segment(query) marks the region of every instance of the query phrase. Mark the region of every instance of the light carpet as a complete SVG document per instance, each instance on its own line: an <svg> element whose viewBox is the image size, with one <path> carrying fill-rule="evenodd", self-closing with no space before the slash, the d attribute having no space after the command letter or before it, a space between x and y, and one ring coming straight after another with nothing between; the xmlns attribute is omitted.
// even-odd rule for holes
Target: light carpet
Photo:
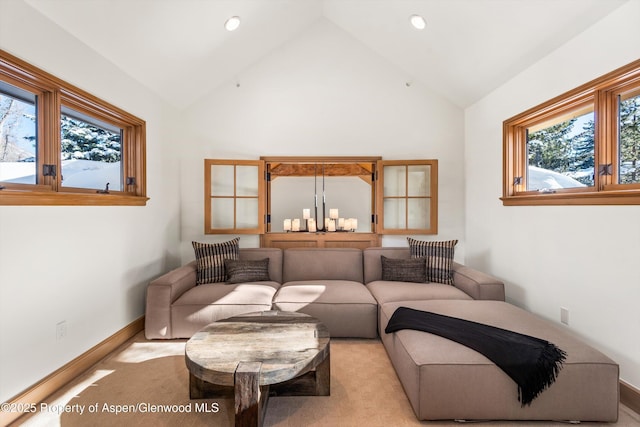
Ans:
<svg viewBox="0 0 640 427"><path fill-rule="evenodd" d="M77 426L233 426L234 412L232 399L189 400L188 375L184 359L185 340L173 341L147 341L141 332L116 351L48 399L40 411L27 419L21 419L13 424L31 427L52 426L72 427ZM380 340L354 339L331 339L331 397L273 397L269 399L264 425L281 427L324 426L338 427L413 426L461 426L455 422L421 422L417 420ZM618 423L584 423L589 426L640 426L640 416L621 404ZM484 426L561 426L566 427L566 423L534 422L486 422L478 423Z"/></svg>

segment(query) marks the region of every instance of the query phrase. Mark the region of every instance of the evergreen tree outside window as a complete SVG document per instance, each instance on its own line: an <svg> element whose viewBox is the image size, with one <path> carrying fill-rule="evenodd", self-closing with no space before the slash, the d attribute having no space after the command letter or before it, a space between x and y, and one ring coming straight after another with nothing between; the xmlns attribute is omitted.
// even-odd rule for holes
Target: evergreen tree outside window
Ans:
<svg viewBox="0 0 640 427"><path fill-rule="evenodd" d="M640 183L640 90L618 96L619 126L619 184L629 184Z"/></svg>
<svg viewBox="0 0 640 427"><path fill-rule="evenodd" d="M527 144L528 168L527 191L533 191L547 189L570 188L594 185L594 160L595 156L594 137L595 132L593 107L591 103L587 108L571 113L569 119L564 116L527 129ZM568 179L563 179L557 174L564 175Z"/></svg>
<svg viewBox="0 0 640 427"><path fill-rule="evenodd" d="M123 191L122 178L122 130L105 122L87 117L68 109L64 109L61 118L61 136L62 186L79 188L106 189L117 191Z"/></svg>

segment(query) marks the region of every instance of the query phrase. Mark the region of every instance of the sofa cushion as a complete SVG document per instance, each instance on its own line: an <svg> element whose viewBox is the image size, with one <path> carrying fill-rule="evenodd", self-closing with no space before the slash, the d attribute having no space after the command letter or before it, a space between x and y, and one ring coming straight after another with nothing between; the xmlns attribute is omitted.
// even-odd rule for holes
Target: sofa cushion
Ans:
<svg viewBox="0 0 640 427"><path fill-rule="evenodd" d="M267 282L230 284L220 283L216 283L204 284L193 288L186 292L172 304L172 306L189 305L224 305L264 303L271 303L273 297L281 284L271 281Z"/></svg>
<svg viewBox="0 0 640 427"><path fill-rule="evenodd" d="M448 300L452 299L459 300L470 300L473 298L456 287L446 285L439 283L422 283L404 282L386 281L380 280L378 281L369 282L366 286L370 292L381 305L388 302L401 301L426 300Z"/></svg>
<svg viewBox="0 0 640 427"><path fill-rule="evenodd" d="M382 276L382 280L389 281L412 282L424 283L426 280L426 264L424 259L400 259L388 258L381 254Z"/></svg>
<svg viewBox="0 0 640 427"><path fill-rule="evenodd" d="M286 282L282 285L273 299L275 309L286 311L296 311L310 315L316 318L326 325L332 337L344 337L377 338L377 302L363 284L358 282L345 280L310 280Z"/></svg>
<svg viewBox="0 0 640 427"><path fill-rule="evenodd" d="M239 237L226 242L211 244L208 243L192 242L197 263L197 277L196 284L199 285L209 283L224 282L226 278L224 264L225 259L239 259Z"/></svg>
<svg viewBox="0 0 640 427"><path fill-rule="evenodd" d="M268 270L269 259L265 258L261 260L238 260L226 259L224 260L225 270L227 278L226 283L231 284L249 282L270 281L270 278Z"/></svg>
<svg viewBox="0 0 640 427"><path fill-rule="evenodd" d="M213 283L196 286L187 291L171 305L172 331L172 338L189 338L197 331L208 324L218 320L241 314L252 312L270 310L272 306L272 299L280 285L276 282L268 282L247 283L235 284Z"/></svg>
<svg viewBox="0 0 640 427"><path fill-rule="evenodd" d="M422 241L407 237L411 258L426 258L426 269L427 281L453 285L453 265L455 246L459 240L439 241Z"/></svg>
<svg viewBox="0 0 640 427"><path fill-rule="evenodd" d="M288 248L283 251L283 282L314 280L341 280L358 282L363 283L363 271L362 250L353 248Z"/></svg>

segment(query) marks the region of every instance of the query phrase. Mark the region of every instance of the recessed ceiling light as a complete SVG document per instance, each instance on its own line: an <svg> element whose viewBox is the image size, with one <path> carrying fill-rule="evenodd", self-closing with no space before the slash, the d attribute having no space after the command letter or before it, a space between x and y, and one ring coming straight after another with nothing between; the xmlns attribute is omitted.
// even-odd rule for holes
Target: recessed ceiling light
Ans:
<svg viewBox="0 0 640 427"><path fill-rule="evenodd" d="M239 27L240 23L240 18L237 16L231 16L225 23L225 29L228 31L233 31L237 29Z"/></svg>
<svg viewBox="0 0 640 427"><path fill-rule="evenodd" d="M413 27L419 30L423 30L426 26L426 22L424 18L422 16L414 14L410 17L410 21Z"/></svg>

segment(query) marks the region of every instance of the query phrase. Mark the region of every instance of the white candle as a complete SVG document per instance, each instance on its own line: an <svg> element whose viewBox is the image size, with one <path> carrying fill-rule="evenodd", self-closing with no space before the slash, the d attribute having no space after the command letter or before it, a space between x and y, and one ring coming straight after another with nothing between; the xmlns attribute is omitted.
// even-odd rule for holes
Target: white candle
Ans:
<svg viewBox="0 0 640 427"><path fill-rule="evenodd" d="M356 230L358 226L358 222L356 218L351 218L351 228L352 230Z"/></svg>
<svg viewBox="0 0 640 427"><path fill-rule="evenodd" d="M345 218L339 218L338 221L338 229L344 229L345 227Z"/></svg>
<svg viewBox="0 0 640 427"><path fill-rule="evenodd" d="M343 227L345 231L350 231L352 227L352 225L351 218L349 218L344 220L344 227Z"/></svg>
<svg viewBox="0 0 640 427"><path fill-rule="evenodd" d="M284 231L290 231L292 226L292 222L291 219L285 219L284 222Z"/></svg>
<svg viewBox="0 0 640 427"><path fill-rule="evenodd" d="M308 222L308 228L309 232L315 232L317 231L316 227L316 223L314 219L309 219Z"/></svg>
<svg viewBox="0 0 640 427"><path fill-rule="evenodd" d="M303 209L303 219L308 219L306 220L310 219L310 209Z"/></svg>
<svg viewBox="0 0 640 427"><path fill-rule="evenodd" d="M328 228L329 223L330 219L329 218L325 218L324 223L324 229L327 230Z"/></svg>
<svg viewBox="0 0 640 427"><path fill-rule="evenodd" d="M328 231L336 231L335 220L331 219L330 218L328 225Z"/></svg>
<svg viewBox="0 0 640 427"><path fill-rule="evenodd" d="M329 213L329 217L332 219L337 219L339 216L338 209L333 208L335 209L330 209Z"/></svg>
<svg viewBox="0 0 640 427"><path fill-rule="evenodd" d="M297 219L293 219L292 224L292 231L296 231L296 232L300 230L300 219L296 218Z"/></svg>

